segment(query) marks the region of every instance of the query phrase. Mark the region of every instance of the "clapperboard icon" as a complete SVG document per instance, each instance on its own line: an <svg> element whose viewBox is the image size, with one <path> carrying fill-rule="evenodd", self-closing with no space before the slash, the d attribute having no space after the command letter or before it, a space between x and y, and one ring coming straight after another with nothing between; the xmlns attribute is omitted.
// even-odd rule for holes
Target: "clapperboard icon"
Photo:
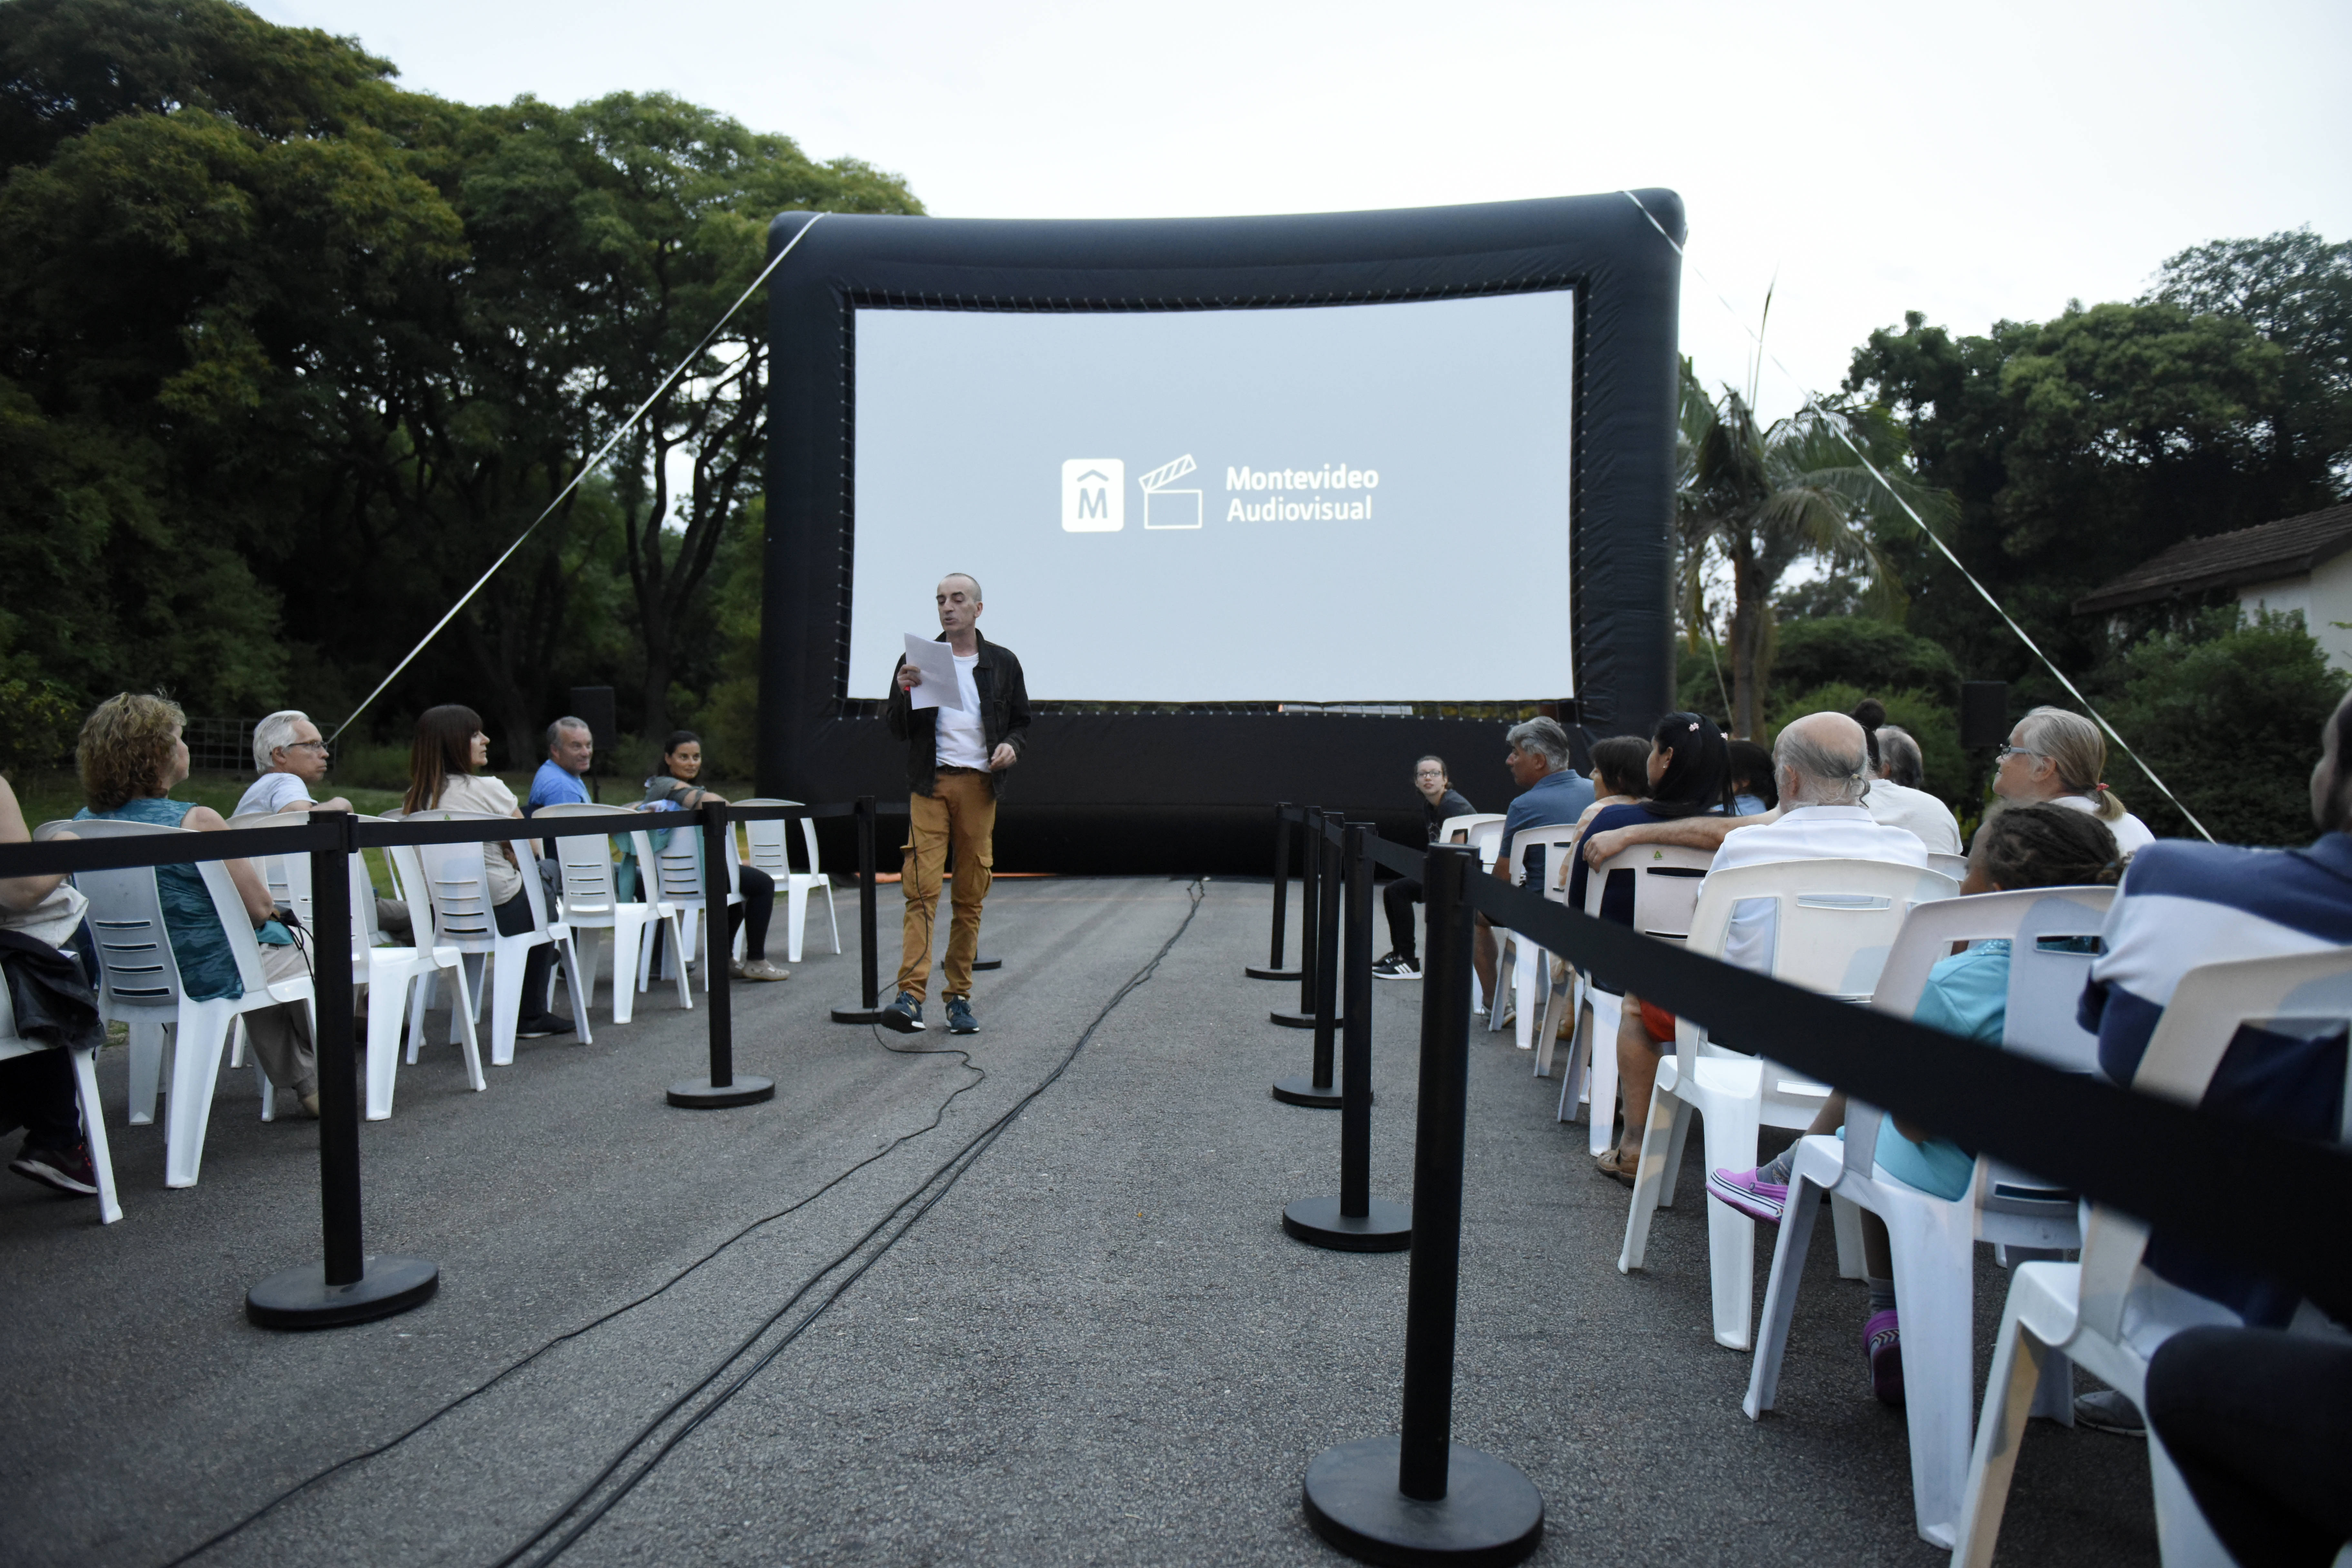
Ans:
<svg viewBox="0 0 2352 1568"><path fill-rule="evenodd" d="M1144 496L1144 526L1146 530L1197 530L1202 527L1203 509L1202 493L1199 489L1173 489L1167 487L1197 470L1193 456L1188 454L1143 475L1138 480Z"/></svg>

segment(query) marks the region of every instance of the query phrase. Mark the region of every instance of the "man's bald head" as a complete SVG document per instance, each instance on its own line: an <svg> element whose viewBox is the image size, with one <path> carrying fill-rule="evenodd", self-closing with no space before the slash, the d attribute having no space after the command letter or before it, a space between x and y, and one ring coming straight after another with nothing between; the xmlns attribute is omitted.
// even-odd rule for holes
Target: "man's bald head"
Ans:
<svg viewBox="0 0 2352 1568"><path fill-rule="evenodd" d="M961 584L970 600L976 605L982 601L982 590L977 579L967 574L958 572L945 574L939 586L943 593L952 584Z"/></svg>
<svg viewBox="0 0 2352 1568"><path fill-rule="evenodd" d="M1860 725L1847 715L1822 711L1801 718L1785 727L1776 740L1773 753L1784 805L1856 805L1864 794L1868 757L1867 737Z"/></svg>

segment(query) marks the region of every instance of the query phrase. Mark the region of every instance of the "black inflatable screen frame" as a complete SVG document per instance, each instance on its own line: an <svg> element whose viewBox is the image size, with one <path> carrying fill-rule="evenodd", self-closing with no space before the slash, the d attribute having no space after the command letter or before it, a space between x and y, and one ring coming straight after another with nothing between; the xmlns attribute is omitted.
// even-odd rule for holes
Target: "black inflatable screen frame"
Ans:
<svg viewBox="0 0 2352 1568"><path fill-rule="evenodd" d="M1671 532L1677 391L1678 254L1684 208L1674 192L1647 189L1574 197L1406 210L1209 219L1003 221L833 215L817 224L770 279L772 358L758 783L763 794L811 801L904 795L905 748L888 736L877 694L845 690L854 539L856 313L860 306L1032 311L1193 310L1351 304L1574 289L1570 537L1575 715L1590 736L1643 730L1673 703ZM1409 766L1425 752L1448 757L1456 784L1480 809L1501 810L1512 788L1500 764L1505 726L1492 720L1234 711L1040 713L1024 761L1008 779L995 839L1000 869L1262 873L1269 862L1269 804L1278 798L1342 809L1401 839L1419 837ZM1475 637L1492 616L1530 613L1527 586L1446 575L1360 625L1360 635ZM813 221L796 211L770 226L771 258ZM1217 635L1213 617L1158 628L1171 641ZM1340 610L1301 600L1300 613L1345 636ZM828 835L827 858L838 867L847 842Z"/></svg>

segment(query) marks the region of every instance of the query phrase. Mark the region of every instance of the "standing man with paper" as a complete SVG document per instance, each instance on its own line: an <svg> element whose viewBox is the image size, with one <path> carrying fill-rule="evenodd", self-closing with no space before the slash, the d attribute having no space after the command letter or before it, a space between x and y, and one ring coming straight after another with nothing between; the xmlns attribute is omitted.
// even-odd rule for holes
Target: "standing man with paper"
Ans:
<svg viewBox="0 0 2352 1568"><path fill-rule="evenodd" d="M909 634L889 695L887 719L892 734L907 742L911 830L904 851L902 888L906 899L898 995L881 1013L880 1023L900 1033L920 1032L933 945L935 914L948 848L952 842L956 864L951 923L944 966L943 999L950 1033L977 1033L969 994L983 902L990 885L999 774L1018 762L1031 716L1021 664L1010 650L980 637L975 626L982 606L980 584L966 574L950 574L937 585L936 601L941 632L935 640Z"/></svg>

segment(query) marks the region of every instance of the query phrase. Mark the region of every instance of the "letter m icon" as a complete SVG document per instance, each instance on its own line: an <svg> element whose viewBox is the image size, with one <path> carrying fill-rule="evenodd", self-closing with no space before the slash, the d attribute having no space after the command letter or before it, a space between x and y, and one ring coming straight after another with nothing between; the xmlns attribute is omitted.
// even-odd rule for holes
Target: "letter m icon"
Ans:
<svg viewBox="0 0 2352 1568"><path fill-rule="evenodd" d="M1062 464L1061 521L1065 532L1103 532L1121 531L1124 523L1124 460L1114 458L1073 458Z"/></svg>

